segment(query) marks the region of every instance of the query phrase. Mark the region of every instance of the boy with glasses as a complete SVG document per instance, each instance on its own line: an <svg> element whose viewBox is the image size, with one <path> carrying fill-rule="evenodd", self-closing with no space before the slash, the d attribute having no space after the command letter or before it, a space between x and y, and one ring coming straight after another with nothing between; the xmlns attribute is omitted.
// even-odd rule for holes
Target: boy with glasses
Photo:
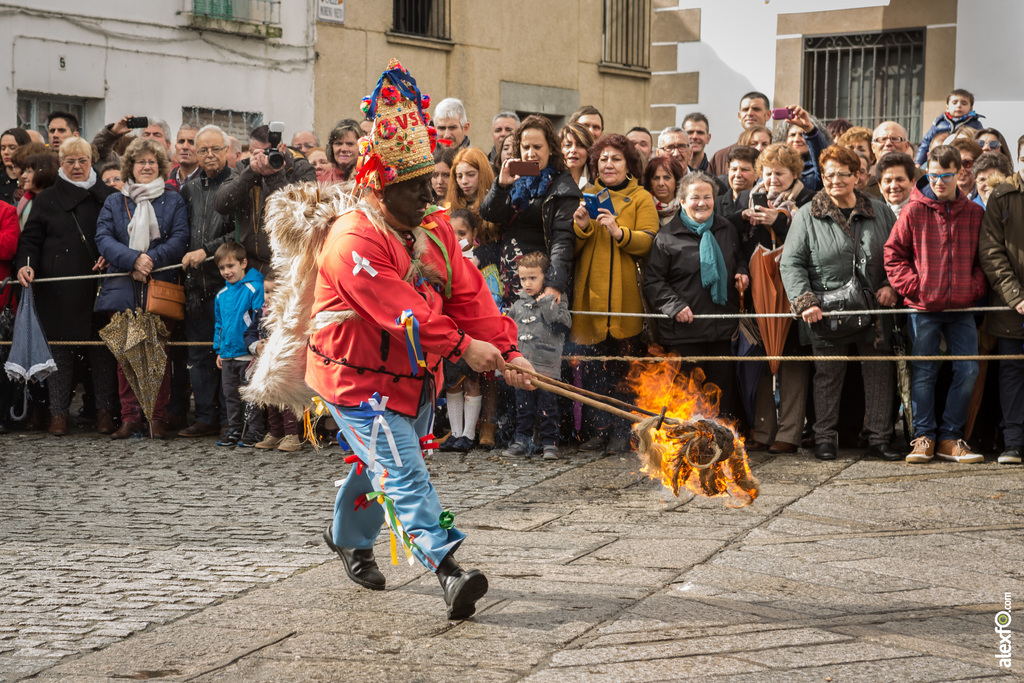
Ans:
<svg viewBox="0 0 1024 683"><path fill-rule="evenodd" d="M943 336L949 355L978 355L977 330L973 314L948 310L970 307L987 292L987 285L978 256L978 241L984 210L959 191L957 181L962 169L961 153L953 146L941 145L928 153L928 174L918 182L911 195L911 200L902 210L885 246L885 267L891 286L905 298L907 306L921 312L908 315L914 357L938 355ZM960 463L983 462L983 456L973 452L962 438L968 407L978 373L978 362L974 360L953 360L953 382L947 394L940 426L935 413L936 385L939 363L935 361L913 361L911 391L915 438L912 442L913 449L906 459L907 463L927 463L935 457Z"/></svg>

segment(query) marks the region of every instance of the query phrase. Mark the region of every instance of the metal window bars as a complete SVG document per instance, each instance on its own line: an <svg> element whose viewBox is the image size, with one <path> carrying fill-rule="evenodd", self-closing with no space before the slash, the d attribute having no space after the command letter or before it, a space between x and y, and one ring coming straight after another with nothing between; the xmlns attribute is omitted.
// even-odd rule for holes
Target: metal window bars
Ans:
<svg viewBox="0 0 1024 683"><path fill-rule="evenodd" d="M652 5L651 0L603 0L603 43L602 62L606 64L641 70L650 70L651 23Z"/></svg>
<svg viewBox="0 0 1024 683"><path fill-rule="evenodd" d="M905 127L912 142L920 140L923 126L921 109L924 95L924 30L903 30L876 33L809 37L804 39L803 99L812 113L826 122L843 117L858 125L873 129L883 121L894 120Z"/></svg>
<svg viewBox="0 0 1024 683"><path fill-rule="evenodd" d="M393 32L401 34L411 35L447 41L451 39L451 13L450 0L393 0Z"/></svg>
<svg viewBox="0 0 1024 683"><path fill-rule="evenodd" d="M215 109L192 106L182 108L182 124L194 124L198 128L210 124L217 125L230 135L245 143L249 140L250 131L263 123L263 113Z"/></svg>

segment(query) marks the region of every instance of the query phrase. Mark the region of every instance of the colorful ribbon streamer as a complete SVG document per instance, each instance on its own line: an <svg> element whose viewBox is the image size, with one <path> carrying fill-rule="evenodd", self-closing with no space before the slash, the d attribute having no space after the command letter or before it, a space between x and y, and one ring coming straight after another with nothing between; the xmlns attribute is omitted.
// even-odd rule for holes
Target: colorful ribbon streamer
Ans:
<svg viewBox="0 0 1024 683"><path fill-rule="evenodd" d="M405 326L407 350L413 376L419 376L421 367L426 368L426 363L420 342L419 333L419 322L415 317L411 309L406 309L395 321L396 325Z"/></svg>

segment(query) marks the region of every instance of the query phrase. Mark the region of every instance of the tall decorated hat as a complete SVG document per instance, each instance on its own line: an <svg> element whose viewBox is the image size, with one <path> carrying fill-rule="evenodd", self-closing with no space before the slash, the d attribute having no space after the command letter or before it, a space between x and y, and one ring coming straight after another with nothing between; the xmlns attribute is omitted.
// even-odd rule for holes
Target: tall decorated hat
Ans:
<svg viewBox="0 0 1024 683"><path fill-rule="evenodd" d="M396 59L391 59L372 93L363 99L361 107L364 114L375 122L370 136L360 140L361 163L355 179L358 185L380 189L389 184L400 182L431 173L434 167L433 152L437 143L436 130L426 110L429 106L429 95L421 94L414 78Z"/></svg>

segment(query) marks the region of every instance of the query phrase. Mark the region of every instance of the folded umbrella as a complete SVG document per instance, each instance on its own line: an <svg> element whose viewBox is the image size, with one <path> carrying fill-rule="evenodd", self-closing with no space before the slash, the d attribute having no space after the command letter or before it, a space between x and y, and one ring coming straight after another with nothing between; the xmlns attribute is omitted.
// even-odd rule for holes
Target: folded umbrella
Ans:
<svg viewBox="0 0 1024 683"><path fill-rule="evenodd" d="M755 311L762 314L791 313L791 307L783 285L779 268L779 260L784 247L779 247L770 250L759 244L751 257L749 269L751 284L751 294ZM793 321L791 317L757 318L757 326L761 333L761 338L767 356L781 356ZM773 375L778 372L780 361L774 360L768 362Z"/></svg>
<svg viewBox="0 0 1024 683"><path fill-rule="evenodd" d="M167 360L165 348L169 333L162 319L157 315L137 309L115 313L111 318L110 323L99 331L100 336L117 360L147 419L152 421L156 399L163 381Z"/></svg>
<svg viewBox="0 0 1024 683"><path fill-rule="evenodd" d="M31 381L42 383L49 375L57 370L44 332L40 324L36 310L32 288L29 286L24 289L17 315L14 322L11 348L3 368L11 380L27 383Z"/></svg>

